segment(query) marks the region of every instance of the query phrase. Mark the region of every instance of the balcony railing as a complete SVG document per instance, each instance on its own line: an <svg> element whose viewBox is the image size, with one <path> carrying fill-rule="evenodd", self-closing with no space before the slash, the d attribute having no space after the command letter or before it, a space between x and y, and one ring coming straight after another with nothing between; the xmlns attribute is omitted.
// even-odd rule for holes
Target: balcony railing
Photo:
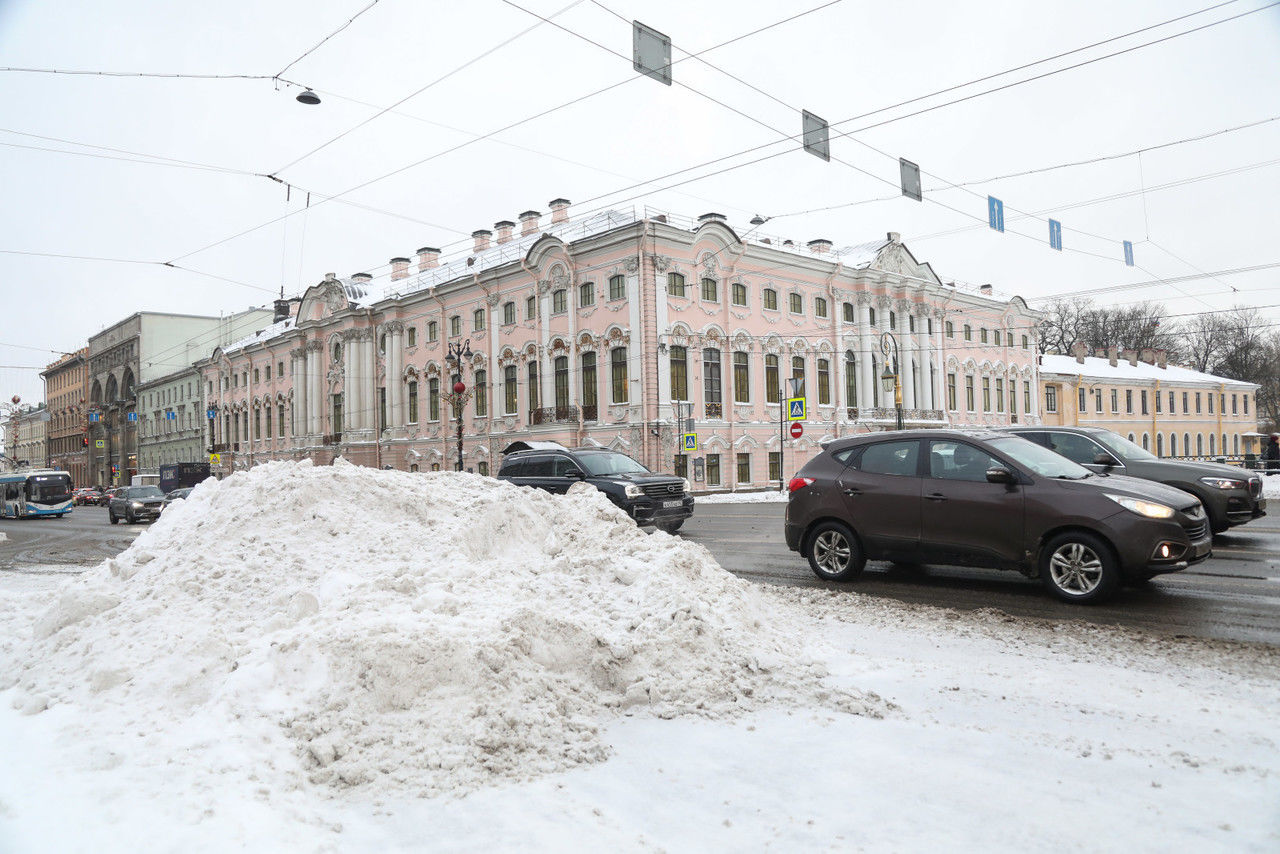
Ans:
<svg viewBox="0 0 1280 854"><path fill-rule="evenodd" d="M338 445L342 439L342 432L334 432L336 433L326 434L322 437L322 444L327 446Z"/></svg>
<svg viewBox="0 0 1280 854"><path fill-rule="evenodd" d="M577 422L579 410L574 406L565 406L561 407L547 407L534 409L529 412L529 425L535 425L558 423Z"/></svg>
<svg viewBox="0 0 1280 854"><path fill-rule="evenodd" d="M583 421L598 421L598 405L592 404L594 405L585 405L581 407Z"/></svg>
<svg viewBox="0 0 1280 854"><path fill-rule="evenodd" d="M706 403L704 406L705 417L709 419L718 419L722 418L722 403Z"/></svg>

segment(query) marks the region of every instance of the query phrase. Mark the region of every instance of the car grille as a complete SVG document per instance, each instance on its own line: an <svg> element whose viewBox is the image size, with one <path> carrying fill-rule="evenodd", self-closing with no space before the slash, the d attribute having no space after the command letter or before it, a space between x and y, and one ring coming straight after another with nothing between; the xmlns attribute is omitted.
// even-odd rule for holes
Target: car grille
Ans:
<svg viewBox="0 0 1280 854"><path fill-rule="evenodd" d="M658 499L682 497L683 493L682 483L676 481L668 483L648 484L644 486L644 491L647 497Z"/></svg>
<svg viewBox="0 0 1280 854"><path fill-rule="evenodd" d="M1205 535L1207 528L1207 520L1202 520L1183 524L1183 528L1190 540L1194 541L1199 539Z"/></svg>
<svg viewBox="0 0 1280 854"><path fill-rule="evenodd" d="M1249 481L1249 491L1251 496L1255 498L1259 497L1261 493L1262 485L1260 478L1251 478Z"/></svg>

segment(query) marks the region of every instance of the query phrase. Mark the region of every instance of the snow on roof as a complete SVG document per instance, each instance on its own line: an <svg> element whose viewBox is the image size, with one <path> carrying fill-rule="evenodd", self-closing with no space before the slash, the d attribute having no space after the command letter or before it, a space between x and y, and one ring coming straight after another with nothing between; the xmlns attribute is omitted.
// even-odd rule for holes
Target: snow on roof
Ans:
<svg viewBox="0 0 1280 854"><path fill-rule="evenodd" d="M73 706L108 743L129 744L181 778L231 774L237 787L290 791L305 781L338 794L356 787L403 798L452 792L602 761L610 751L601 729L620 714L727 719L766 707L821 709L878 715L885 702L829 683L805 653L804 626L766 609L753 585L721 569L704 547L664 534L647 534L594 487L578 484L560 496L462 472L408 473L359 467L338 459L332 466L276 461L199 485L118 556L79 577L5 649L7 683L48 704ZM172 749L191 729L193 717L217 732L217 749ZM387 512L352 514L352 498ZM245 514L244 508L271 504L271 514ZM133 737L148 732L150 749Z"/></svg>
<svg viewBox="0 0 1280 854"><path fill-rule="evenodd" d="M1204 373L1188 368L1172 365L1163 368L1141 361L1134 365L1123 359L1118 360L1115 366L1111 366L1108 359L1099 357L1085 357L1083 365L1074 356L1046 354L1040 357L1040 374L1079 375L1097 379L1141 381L1146 380L1157 380L1170 383L1193 383L1230 386L1253 390L1260 388L1255 384L1239 381Z"/></svg>
<svg viewBox="0 0 1280 854"><path fill-rule="evenodd" d="M268 341L292 329L295 324L295 319L291 317L270 325L223 347L223 353L229 353L236 352L256 343Z"/></svg>
<svg viewBox="0 0 1280 854"><path fill-rule="evenodd" d="M867 269L872 265L881 251L891 242L887 238L845 247L834 253L842 262L847 267L854 269Z"/></svg>

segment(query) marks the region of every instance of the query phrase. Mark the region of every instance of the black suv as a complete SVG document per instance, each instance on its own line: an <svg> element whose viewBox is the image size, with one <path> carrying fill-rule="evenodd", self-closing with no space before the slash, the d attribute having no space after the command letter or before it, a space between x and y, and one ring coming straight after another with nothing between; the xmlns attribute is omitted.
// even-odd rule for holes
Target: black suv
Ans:
<svg viewBox="0 0 1280 854"><path fill-rule="evenodd" d="M517 485L540 488L550 492L564 494L574 482L587 482L603 492L641 526L651 525L673 534L693 512L694 499L689 493L689 481L672 475L656 474L629 456L603 448L520 450L505 456L497 478Z"/></svg>
<svg viewBox="0 0 1280 854"><path fill-rule="evenodd" d="M913 563L932 563L1012 569L1040 579L1051 594L1067 602L1088 603L1105 600L1123 583L1141 584L1156 575L1185 569L1210 557L1212 539L1201 503L1185 492L1145 480L1100 476L1041 446L1014 435L989 431L930 430L885 432L834 440L790 481L784 533L788 547L803 554L820 579L846 582L861 572L868 558Z"/></svg>
<svg viewBox="0 0 1280 854"><path fill-rule="evenodd" d="M1086 427L1014 427L1007 430L1052 450L1097 473L1122 475L1154 481L1189 492L1200 500L1208 515L1212 532L1217 534L1265 515L1266 501L1261 497L1262 485L1260 476L1235 467L1213 463L1162 459L1121 436L1102 428Z"/></svg>
<svg viewBox="0 0 1280 854"><path fill-rule="evenodd" d="M116 525L122 518L129 523L134 523L144 519L154 520L159 517L164 496L163 492L156 486L130 486L116 489L111 494L108 504L109 522Z"/></svg>

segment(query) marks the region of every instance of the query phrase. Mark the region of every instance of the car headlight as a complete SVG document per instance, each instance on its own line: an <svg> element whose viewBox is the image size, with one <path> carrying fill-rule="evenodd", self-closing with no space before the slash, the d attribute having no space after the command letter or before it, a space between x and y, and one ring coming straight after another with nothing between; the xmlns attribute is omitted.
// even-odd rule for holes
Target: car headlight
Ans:
<svg viewBox="0 0 1280 854"><path fill-rule="evenodd" d="M683 493L687 493L691 492L691 486L689 481L686 477L681 479Z"/></svg>
<svg viewBox="0 0 1280 854"><path fill-rule="evenodd" d="M624 489L624 494L629 498L635 498L644 496L644 491L642 487L636 484L627 484Z"/></svg>
<svg viewBox="0 0 1280 854"><path fill-rule="evenodd" d="M131 501L131 507L138 509L142 508L142 503L138 501Z"/></svg>
<svg viewBox="0 0 1280 854"><path fill-rule="evenodd" d="M1223 490L1238 489L1243 489L1246 485L1244 481L1225 477L1208 476L1200 478L1199 482L1215 488Z"/></svg>
<svg viewBox="0 0 1280 854"><path fill-rule="evenodd" d="M1105 496L1131 511L1149 518L1164 519L1172 518L1174 510L1169 506L1136 498L1109 493Z"/></svg>

